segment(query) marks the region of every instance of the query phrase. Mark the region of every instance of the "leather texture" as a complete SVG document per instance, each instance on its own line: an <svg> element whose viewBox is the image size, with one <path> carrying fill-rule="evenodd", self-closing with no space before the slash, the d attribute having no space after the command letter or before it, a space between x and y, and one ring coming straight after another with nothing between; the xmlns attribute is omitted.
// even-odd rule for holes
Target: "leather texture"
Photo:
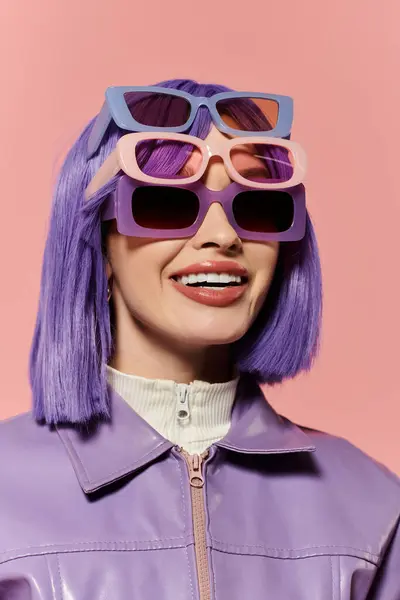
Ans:
<svg viewBox="0 0 400 600"><path fill-rule="evenodd" d="M198 591L188 468L180 452L156 432L111 389L112 421L82 432L71 426L50 427L36 423L29 412L0 423L0 600L198 600ZM393 473L342 438L297 426L275 412L255 383L248 377L240 379L228 435L212 446L204 466L208 561L212 600L400 600L400 481Z"/></svg>

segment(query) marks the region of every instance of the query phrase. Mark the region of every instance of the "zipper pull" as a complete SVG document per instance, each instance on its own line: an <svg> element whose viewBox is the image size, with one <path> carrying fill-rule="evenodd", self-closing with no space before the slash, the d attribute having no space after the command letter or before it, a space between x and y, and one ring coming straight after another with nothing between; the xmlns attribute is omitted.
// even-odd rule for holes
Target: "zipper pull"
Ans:
<svg viewBox="0 0 400 600"><path fill-rule="evenodd" d="M188 420L190 416L189 404L188 400L189 392L189 386L185 384L177 384L177 408L176 406L177 413L177 417L178 421L183 422Z"/></svg>
<svg viewBox="0 0 400 600"><path fill-rule="evenodd" d="M187 460L189 469L190 486L197 488L202 488L205 482L203 477L202 468L204 459L209 455L207 451L201 455L196 454L192 455L187 455Z"/></svg>

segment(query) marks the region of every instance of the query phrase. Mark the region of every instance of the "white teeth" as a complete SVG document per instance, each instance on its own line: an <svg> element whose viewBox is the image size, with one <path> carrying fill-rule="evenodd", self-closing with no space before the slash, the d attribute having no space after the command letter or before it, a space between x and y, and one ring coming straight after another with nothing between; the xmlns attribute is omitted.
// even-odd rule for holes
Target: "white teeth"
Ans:
<svg viewBox="0 0 400 600"><path fill-rule="evenodd" d="M176 280L182 284L187 285L199 283L205 283L210 284L215 283L226 284L235 283L239 284L243 281L241 276L227 273L199 273L197 274L190 274L176 277Z"/></svg>
<svg viewBox="0 0 400 600"><path fill-rule="evenodd" d="M221 277L219 274L215 273L208 273L207 276L207 283L219 283L219 282L223 283L223 281L221 281Z"/></svg>
<svg viewBox="0 0 400 600"><path fill-rule="evenodd" d="M230 275L226 273L222 273L219 278L220 282L223 283L228 283L232 280L231 279ZM235 276L235 280L236 282L236 278Z"/></svg>

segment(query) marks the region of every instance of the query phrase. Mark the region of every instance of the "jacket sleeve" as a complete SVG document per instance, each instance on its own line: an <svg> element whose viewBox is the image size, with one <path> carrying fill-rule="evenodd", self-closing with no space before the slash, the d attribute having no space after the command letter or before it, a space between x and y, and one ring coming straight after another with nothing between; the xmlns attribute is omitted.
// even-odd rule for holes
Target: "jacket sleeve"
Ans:
<svg viewBox="0 0 400 600"><path fill-rule="evenodd" d="M372 586L366 600L400 600L400 523L398 522L393 536L384 554L375 576Z"/></svg>

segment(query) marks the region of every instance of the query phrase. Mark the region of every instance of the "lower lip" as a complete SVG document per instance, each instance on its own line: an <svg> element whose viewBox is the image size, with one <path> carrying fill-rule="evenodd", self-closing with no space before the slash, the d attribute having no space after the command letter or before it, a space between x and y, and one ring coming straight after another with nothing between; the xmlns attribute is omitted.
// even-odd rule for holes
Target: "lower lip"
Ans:
<svg viewBox="0 0 400 600"><path fill-rule="evenodd" d="M171 279L171 281L175 289L187 297L201 304L210 306L223 307L230 305L240 298L245 292L248 286L248 283L242 285L223 288L216 290L207 288L187 286Z"/></svg>

